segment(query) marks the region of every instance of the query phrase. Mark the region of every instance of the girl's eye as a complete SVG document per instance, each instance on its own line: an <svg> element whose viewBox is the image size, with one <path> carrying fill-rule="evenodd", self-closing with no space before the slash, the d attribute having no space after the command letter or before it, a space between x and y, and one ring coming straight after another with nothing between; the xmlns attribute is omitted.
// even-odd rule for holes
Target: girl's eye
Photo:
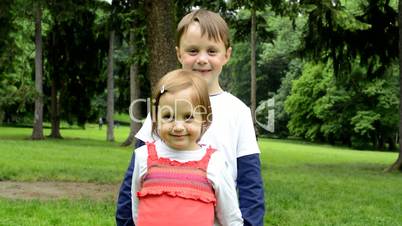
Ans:
<svg viewBox="0 0 402 226"><path fill-rule="evenodd" d="M168 122L172 120L173 118L174 117L170 114L163 114L161 118L162 118L163 121Z"/></svg>
<svg viewBox="0 0 402 226"><path fill-rule="evenodd" d="M187 114L187 116L186 114L184 118L185 120L186 121L190 121L194 119L194 116L191 114Z"/></svg>

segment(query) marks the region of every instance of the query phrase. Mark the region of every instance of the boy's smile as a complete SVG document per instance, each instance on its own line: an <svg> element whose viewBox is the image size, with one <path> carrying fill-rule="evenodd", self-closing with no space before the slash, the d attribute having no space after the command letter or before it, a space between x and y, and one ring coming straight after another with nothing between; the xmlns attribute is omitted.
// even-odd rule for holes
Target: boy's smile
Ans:
<svg viewBox="0 0 402 226"><path fill-rule="evenodd" d="M207 82L209 94L213 94L221 92L222 90L219 84L219 76L222 70L222 67L227 63L230 58L231 52L231 48L226 49L226 48L222 40L217 41L209 38L207 33L202 35L201 29L198 23L194 21L182 35L180 39L180 46L176 47L177 57L181 64L183 69L192 70L200 73Z"/></svg>

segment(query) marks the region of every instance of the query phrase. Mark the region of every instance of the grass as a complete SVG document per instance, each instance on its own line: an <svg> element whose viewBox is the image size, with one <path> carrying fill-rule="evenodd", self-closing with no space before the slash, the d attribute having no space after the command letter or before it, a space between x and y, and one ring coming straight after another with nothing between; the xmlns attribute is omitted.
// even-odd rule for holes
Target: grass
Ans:
<svg viewBox="0 0 402 226"><path fill-rule="evenodd" d="M91 126L86 129L64 129L61 133L66 138L61 140L55 139L48 139L41 141L34 141L26 139L30 136L31 129L27 128L20 128L0 127L0 151L2 158L0 158L0 180L29 181L74 181L108 183L117 183L121 181L129 162L132 151L131 147L122 148L118 145L125 139L129 131L127 127L120 127L115 129L116 143L105 142L106 129L100 130L95 126ZM46 129L45 134L50 133Z"/></svg>
<svg viewBox="0 0 402 226"><path fill-rule="evenodd" d="M398 154L394 153L367 151L359 151L325 145L319 145L283 140L261 139L259 143L261 149L262 171L265 187L266 209L265 225L365 225L402 225L402 188L402 175L398 173L383 173L384 169L396 160ZM128 128L121 126L115 130L116 143L105 142L105 127L100 131L96 125L89 125L85 130L74 128L64 129L60 132L66 138L62 140L47 139L43 141L33 141L26 139L32 131L28 128L0 127L0 180L31 181L84 181L103 183L120 183L131 157L132 147L119 147L119 142L123 141L128 133ZM88 200L28 201L0 199L0 225L114 225L115 200L94 201ZM45 134L50 133L46 129Z"/></svg>
<svg viewBox="0 0 402 226"><path fill-rule="evenodd" d="M263 140L259 143L262 150L262 172L265 184L265 191L267 212L265 221L267 225L377 225L402 225L402 201L397 197L402 197L402 175L398 173L383 173L384 169L396 160L397 154L380 152L364 151L358 151L322 145L303 144L299 142L290 142L279 140Z"/></svg>
<svg viewBox="0 0 402 226"><path fill-rule="evenodd" d="M89 200L77 200L71 201L67 200L53 201L40 201L36 200L30 201L0 200L0 225L9 226L55 225L75 225L83 226L94 225L99 226L114 225L114 201L105 201L97 202Z"/></svg>
<svg viewBox="0 0 402 226"><path fill-rule="evenodd" d="M114 119L114 120L118 121L122 123L126 123L124 124L129 125L131 120L129 115L128 114L120 113L115 113L113 117Z"/></svg>

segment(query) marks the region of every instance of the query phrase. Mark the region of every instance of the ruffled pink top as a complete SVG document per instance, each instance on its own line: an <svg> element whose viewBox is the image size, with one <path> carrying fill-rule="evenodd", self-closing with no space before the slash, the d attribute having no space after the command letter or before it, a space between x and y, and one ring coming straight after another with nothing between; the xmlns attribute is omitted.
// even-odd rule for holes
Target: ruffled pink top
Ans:
<svg viewBox="0 0 402 226"><path fill-rule="evenodd" d="M216 197L212 186L207 177L207 169L210 157L215 150L209 147L201 160L184 162L184 163L166 158L159 158L156 151L154 143L147 143L148 153L147 165L148 169L142 180L142 186L140 190L137 194L139 200L137 226L160 226L164 225L175 226L212 226L214 223L214 207L216 203Z"/></svg>

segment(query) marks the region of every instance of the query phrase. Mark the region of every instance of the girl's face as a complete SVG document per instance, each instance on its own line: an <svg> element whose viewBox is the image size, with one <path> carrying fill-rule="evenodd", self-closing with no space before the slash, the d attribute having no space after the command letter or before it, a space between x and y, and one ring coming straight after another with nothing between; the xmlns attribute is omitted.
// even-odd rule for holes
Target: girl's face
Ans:
<svg viewBox="0 0 402 226"><path fill-rule="evenodd" d="M176 49L177 57L181 64L183 69L185 69L199 72L206 81L208 85L208 90L210 95L217 93L222 91L219 84L219 76L222 70L223 66L227 63L230 58L231 52L231 48L226 49L225 44L221 41L217 42L213 39L209 39L207 34L202 35L200 25L197 23L193 23L188 27L187 31L182 34L179 45Z"/></svg>
<svg viewBox="0 0 402 226"><path fill-rule="evenodd" d="M198 141L201 135L202 125L202 115L199 113L203 111L200 106L195 106L192 104L191 95L192 90L189 88L173 93L168 92L162 95L159 101L157 120L157 129L159 137L170 147L179 150L194 150L199 148Z"/></svg>

